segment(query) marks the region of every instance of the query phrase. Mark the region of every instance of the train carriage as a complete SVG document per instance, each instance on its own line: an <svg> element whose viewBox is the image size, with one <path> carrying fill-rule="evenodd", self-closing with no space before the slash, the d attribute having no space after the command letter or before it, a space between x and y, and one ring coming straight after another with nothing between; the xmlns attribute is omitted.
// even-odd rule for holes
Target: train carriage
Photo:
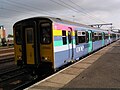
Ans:
<svg viewBox="0 0 120 90"><path fill-rule="evenodd" d="M80 24L73 22L71 22L57 18L47 17L34 17L36 18L31 18L19 21L20 22L15 23L13 27L14 33L14 38L15 58L16 64L20 66L24 66L31 67L40 71L45 71L49 69L53 69L54 70L72 61L79 60L79 58L100 48L110 43L108 41L109 39L108 32L103 30L92 28L88 26Z"/></svg>

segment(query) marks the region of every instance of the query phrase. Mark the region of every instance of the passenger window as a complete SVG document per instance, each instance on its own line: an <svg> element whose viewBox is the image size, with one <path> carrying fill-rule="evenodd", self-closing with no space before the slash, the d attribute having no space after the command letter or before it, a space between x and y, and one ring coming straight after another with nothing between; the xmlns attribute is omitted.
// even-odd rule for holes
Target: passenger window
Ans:
<svg viewBox="0 0 120 90"><path fill-rule="evenodd" d="M112 34L110 34L110 38L112 38Z"/></svg>
<svg viewBox="0 0 120 90"><path fill-rule="evenodd" d="M52 40L51 37L52 37L52 33L50 23L41 23L40 26L40 31L41 35L40 33L41 37L41 43L44 44L50 44Z"/></svg>
<svg viewBox="0 0 120 90"><path fill-rule="evenodd" d="M86 39L86 33L84 32L80 32L79 30L78 35L78 43L85 43Z"/></svg>
<svg viewBox="0 0 120 90"><path fill-rule="evenodd" d="M99 40L99 36L97 32L96 33L95 31L94 36L95 41L98 41Z"/></svg>
<svg viewBox="0 0 120 90"><path fill-rule="evenodd" d="M21 43L22 45L22 39L21 34L22 36L21 26L19 25L20 26L16 26L15 29L15 34L16 44L20 45Z"/></svg>
<svg viewBox="0 0 120 90"><path fill-rule="evenodd" d="M113 38L116 38L116 34L113 34Z"/></svg>
<svg viewBox="0 0 120 90"><path fill-rule="evenodd" d="M105 34L105 39L108 39L108 34Z"/></svg>
<svg viewBox="0 0 120 90"><path fill-rule="evenodd" d="M66 31L62 31L62 35L63 45L66 45L67 43Z"/></svg>

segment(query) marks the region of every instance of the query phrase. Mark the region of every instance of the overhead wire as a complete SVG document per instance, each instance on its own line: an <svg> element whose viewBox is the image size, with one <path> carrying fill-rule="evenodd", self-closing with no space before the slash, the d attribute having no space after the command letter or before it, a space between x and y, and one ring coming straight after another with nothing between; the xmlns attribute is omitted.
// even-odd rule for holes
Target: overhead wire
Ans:
<svg viewBox="0 0 120 90"><path fill-rule="evenodd" d="M54 15L58 15L58 13L53 13L52 11L52 13L39 8L31 6L31 5L26 4L22 3L18 3L14 1L13 3L13 1L5 0L4 0L4 4L5 3L9 5L13 5L19 8L23 8L23 9L31 11L35 13L40 13L35 11L36 10L44 11L40 14ZM93 17L91 18L89 19L96 20L94 17L90 16L89 14L81 10L79 10L73 6L68 4L65 2L61 0L59 0L59 2L52 0L50 0L50 1L55 3L63 7L68 8L68 9L73 11L77 13L82 13L84 15L88 15L90 17ZM23 13L30 14L28 12L20 11L12 9L12 10L11 9L3 8L1 9L7 10L11 10L11 11ZM81 7L75 3L74 2L70 0L73 4L78 6ZM72 18L74 17L70 16L66 15L68 16L67 17ZM77 19L73 18L75 19L73 20L79 20ZM65 17L67 16L62 16ZM60 4L60 2L61 2L61 3ZM29 8L28 9L28 7L29 7ZM35 10L34 11L34 9L35 9ZM100 20L99 19L99 21L100 21Z"/></svg>
<svg viewBox="0 0 120 90"><path fill-rule="evenodd" d="M25 4L17 3L16 2L8 1L8 0L6 0L6 2L4 1L5 4L7 4L7 5L11 5L19 8L22 8L26 10L32 11L36 13L39 13L34 11L33 9L37 9L41 11L39 8L32 7ZM20 11L20 10L15 10L15 9L5 8L5 7L0 8L1 10L12 11L12 12L16 12L16 13L24 13L24 14L30 14L31 13L25 12L24 10L23 11ZM54 14L57 15L56 13L50 13L50 12L44 13L44 14L48 14L48 15L54 15ZM5 21L4 22L6 22L8 24L8 22ZM29 7L29 9L27 8L26 7ZM63 16L66 17L66 16ZM27 6L25 7L25 6ZM33 8L31 9L31 8ZM44 11L46 11L44 10ZM42 12L43 13L43 12ZM1 15L0 15L1 16ZM8 17L7 17L8 18ZM67 17L68 18L68 17ZM11 21L10 22L11 22Z"/></svg>
<svg viewBox="0 0 120 90"><path fill-rule="evenodd" d="M13 12L20 13L29 14L31 14L27 12L14 9L12 9L4 7L0 7L0 10L12 11ZM0 17L1 15L4 19L5 17L5 15L3 17L1 12ZM7 5L11 5L13 4L8 4L4 2L1 2L7 4ZM6 17L7 18L12 18L10 17ZM17 7L18 7L18 6L17 5Z"/></svg>
<svg viewBox="0 0 120 90"><path fill-rule="evenodd" d="M88 18L97 22L100 21L100 20L95 19L94 17L85 12L75 8L75 7L72 6L73 6L61 0L59 0L59 2L53 0L49 0L56 3L55 3L63 6L64 3L64 7L66 7L67 6L68 9L68 7L73 9L76 10L76 13L81 13L82 15L91 17L91 18ZM101 21L102 23L103 21ZM60 3L60 2L62 2ZM61 4L62 3L62 4Z"/></svg>
<svg viewBox="0 0 120 90"><path fill-rule="evenodd" d="M4 0L4 3L8 4L8 5L14 5L15 7L22 8L26 10L28 10L34 12L34 13L38 13L38 12L36 12L33 10L32 9L37 9L32 7L32 9L31 8L28 8L28 5L25 4L16 3L17 2L9 1L9 0ZM45 14L48 14L48 13L41 12ZM41 11L43 11L42 9ZM25 14L26 12L24 12ZM27 7L27 8L26 7ZM22 12L23 12L23 11Z"/></svg>
<svg viewBox="0 0 120 90"><path fill-rule="evenodd" d="M87 9L85 9L81 6L71 0L69 0L71 3L77 6L87 14L89 14L90 10L89 12ZM96 16L92 14L91 15L90 13L91 17L93 17L101 21L102 22L106 23L106 22L100 19L96 18Z"/></svg>
<svg viewBox="0 0 120 90"><path fill-rule="evenodd" d="M26 10L33 12L35 13L31 15L34 15L38 13L48 15L52 15L57 16L57 15L61 16L60 14L58 13L53 12L49 11L36 7L30 5L17 1L7 0L3 0L4 3L8 5L12 5L19 8L24 9L24 10L21 11L21 10L12 9L4 7L0 7L1 10L11 11L14 12L19 13L17 12L24 14L22 13L27 14L32 14L26 11L23 11ZM58 6L64 7L76 13L80 13L84 16L88 16L92 18L88 18L97 22L98 22L98 19L94 17L96 16L92 15L91 17L91 13L90 15L87 10L83 8L82 7L71 0L68 0L73 4L67 3L66 2L61 0L57 1L53 0L49 0L55 4L60 5ZM77 21L79 20L74 17L73 16L75 15L62 15L62 16L63 17L70 18L72 22L73 21L76 20ZM77 8L72 5L75 5L81 9L79 9ZM0 16L5 17L5 16L0 14ZM104 22L104 21L99 19L99 21ZM38 11L35 11L36 10ZM41 11L43 12L40 12Z"/></svg>
<svg viewBox="0 0 120 90"><path fill-rule="evenodd" d="M69 5L70 4L63 2L65 1L59 0L61 2L65 4L70 6L71 7L77 10L79 11L77 12L83 13L83 14L88 16L91 17L90 19L97 21L97 22L101 20L98 20L91 15L87 13L83 10L76 9L76 8L71 5ZM102 20L102 22L103 22L103 21Z"/></svg>
<svg viewBox="0 0 120 90"><path fill-rule="evenodd" d="M13 5L19 8L23 8L23 9L31 11L35 13L39 13L39 12L34 11L36 10L41 11L44 11L42 13L40 12L41 13L39 14L52 15L57 16L57 15L61 16L60 14L52 12L52 13L42 9L28 5L23 3L21 3L17 2L19 3L7 0L6 1L6 3L4 0L4 4L5 3L9 5ZM62 16L63 17L67 17L68 19L68 16ZM28 8L29 6L29 10ZM18 10L18 12L19 12L19 11ZM24 13L24 12L23 11L23 13ZM25 11L25 13L26 13L26 12ZM69 18L70 18L70 17L69 16ZM33 9L34 9L34 10L33 10Z"/></svg>
<svg viewBox="0 0 120 90"><path fill-rule="evenodd" d="M39 12L34 11L34 10L43 11L42 13L44 14L47 14L47 15L59 15L59 13L54 13L55 12L48 11L44 9L38 8L37 7L33 7L34 6L28 5L29 4L21 3L21 2L20 3L18 1L16 2L15 1L13 2L13 1L6 0L8 4L8 2L17 6L16 7L18 7L18 4L20 8L24 8L24 9L30 10L37 13L39 13ZM28 7L30 8L28 9ZM35 9L33 10L33 9ZM17 5L16 4L17 4ZM27 8L26 8L27 7ZM40 13L41 13L41 12Z"/></svg>
<svg viewBox="0 0 120 90"><path fill-rule="evenodd" d="M60 6L62 6L71 10L72 11L77 12L75 9L71 8L60 3L56 1L52 0L50 0L50 1L55 3L59 5Z"/></svg>
<svg viewBox="0 0 120 90"><path fill-rule="evenodd" d="M53 0L49 0L54 3L59 5L59 6L62 6L72 11L78 13L78 11L73 8L67 6L60 3L58 2ZM67 15L67 17L69 17L70 19L72 19L71 21L75 21L75 20L78 21L78 19L76 19L75 17L73 18L74 15L72 15L70 16L70 15ZM64 17L65 17L65 16ZM68 20L68 19L67 19ZM73 20L74 19L74 20ZM84 22L84 21L83 22Z"/></svg>

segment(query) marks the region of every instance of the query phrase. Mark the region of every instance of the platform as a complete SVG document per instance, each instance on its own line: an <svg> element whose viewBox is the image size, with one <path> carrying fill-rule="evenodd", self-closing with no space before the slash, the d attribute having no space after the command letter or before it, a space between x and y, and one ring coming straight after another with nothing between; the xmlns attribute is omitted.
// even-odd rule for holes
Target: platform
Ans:
<svg viewBox="0 0 120 90"><path fill-rule="evenodd" d="M42 90L46 89L47 90L61 89L65 89L82 88L120 88L120 40L116 42L111 44L104 48L91 55L72 65L63 70L62 70L51 76L33 85L28 88L24 89L27 90Z"/></svg>

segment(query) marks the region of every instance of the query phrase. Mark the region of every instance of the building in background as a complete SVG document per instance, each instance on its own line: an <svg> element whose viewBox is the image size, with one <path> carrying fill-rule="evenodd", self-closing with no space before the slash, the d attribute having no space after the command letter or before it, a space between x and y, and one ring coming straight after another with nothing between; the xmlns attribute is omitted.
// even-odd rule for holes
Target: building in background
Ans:
<svg viewBox="0 0 120 90"><path fill-rule="evenodd" d="M0 38L6 38L6 34L5 29L3 25L0 25Z"/></svg>
<svg viewBox="0 0 120 90"><path fill-rule="evenodd" d="M0 25L0 47L5 41L6 43L6 33L5 29L3 25Z"/></svg>

